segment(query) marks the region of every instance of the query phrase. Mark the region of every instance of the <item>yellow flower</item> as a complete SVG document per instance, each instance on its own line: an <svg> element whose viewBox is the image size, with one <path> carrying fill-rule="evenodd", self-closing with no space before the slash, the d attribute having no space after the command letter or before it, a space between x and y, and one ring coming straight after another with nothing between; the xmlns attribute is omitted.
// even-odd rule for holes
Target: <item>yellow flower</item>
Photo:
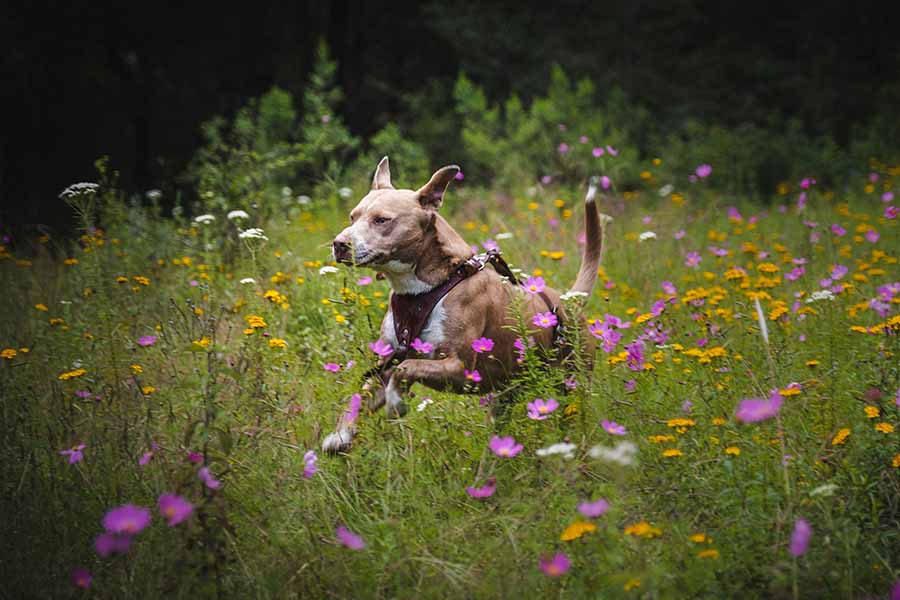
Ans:
<svg viewBox="0 0 900 600"><path fill-rule="evenodd" d="M739 448L735 446L730 446L725 449L725 453L729 455L738 456L739 456L741 452L740 448Z"/></svg>
<svg viewBox="0 0 900 600"><path fill-rule="evenodd" d="M819 365L821 363L817 360L809 360L804 364L808 367L815 367Z"/></svg>
<svg viewBox="0 0 900 600"><path fill-rule="evenodd" d="M875 425L875 429L880 432L885 433L894 433L894 426L886 422L882 422Z"/></svg>
<svg viewBox="0 0 900 600"><path fill-rule="evenodd" d="M138 375L143 373L143 369L141 365L137 364L132 364L131 367L132 372L134 375Z"/></svg>
<svg viewBox="0 0 900 600"><path fill-rule="evenodd" d="M246 335L251 335L255 333L255 329L251 328L245 328L242 332Z"/></svg>
<svg viewBox="0 0 900 600"><path fill-rule="evenodd" d="M676 438L671 435L652 435L648 436L648 440L653 443L674 442Z"/></svg>
<svg viewBox="0 0 900 600"><path fill-rule="evenodd" d="M271 338L268 342L269 347L274 349L279 348L281 349L286 348L287 344L285 340L280 338Z"/></svg>
<svg viewBox="0 0 900 600"><path fill-rule="evenodd" d="M895 468L900 468L900 454L898 454L893 458L892 462L892 466Z"/></svg>
<svg viewBox="0 0 900 600"><path fill-rule="evenodd" d="M142 387L141 390L144 395L150 395L156 392L156 388L153 386L148 385Z"/></svg>
<svg viewBox="0 0 900 600"><path fill-rule="evenodd" d="M644 537L648 539L658 537L662 534L662 530L649 524L645 521L640 522L624 527L624 535L632 535L638 537Z"/></svg>
<svg viewBox="0 0 900 600"><path fill-rule="evenodd" d="M845 443L851 432L850 428L842 428L836 433L831 442L832 446L841 445Z"/></svg>
<svg viewBox="0 0 900 600"><path fill-rule="evenodd" d="M50 318L48 322L51 326L55 326L63 324L65 322L64 319L60 318Z"/></svg>
<svg viewBox="0 0 900 600"><path fill-rule="evenodd" d="M128 278L123 276L120 276L116 277L115 281L120 284L129 282L128 281Z"/></svg>
<svg viewBox="0 0 900 600"><path fill-rule="evenodd" d="M798 395L802 392L799 387L788 387L779 390L779 394L784 397L788 397Z"/></svg>
<svg viewBox="0 0 900 600"><path fill-rule="evenodd" d="M717 417L712 419L712 423L715 425L720 426L724 425L726 423L726 419L719 417Z"/></svg>
<svg viewBox="0 0 900 600"><path fill-rule="evenodd" d="M774 273L779 271L779 267L772 263L761 263L756 267L760 272L770 273Z"/></svg>
<svg viewBox="0 0 900 600"><path fill-rule="evenodd" d="M134 276L132 279L139 284L145 286L149 286L150 284L150 279L144 276Z"/></svg>
<svg viewBox="0 0 900 600"><path fill-rule="evenodd" d="M718 559L720 555L719 551L715 549L707 549L701 551L697 553L697 557L701 559L707 559L705 558L714 559Z"/></svg>
<svg viewBox="0 0 900 600"><path fill-rule="evenodd" d="M35 309L40 310L38 311L46 312L48 311L48 307L41 303L39 303L35 305Z"/></svg>
<svg viewBox="0 0 900 600"><path fill-rule="evenodd" d="M85 375L88 372L84 369L80 368L75 370L66 372L59 375L57 379L65 381L68 380Z"/></svg>
<svg viewBox="0 0 900 600"><path fill-rule="evenodd" d="M14 358L17 354L16 350L11 348L7 348L0 351L0 356L4 359L10 360Z"/></svg>
<svg viewBox="0 0 900 600"><path fill-rule="evenodd" d="M639 588L641 585L640 579L632 578L625 583L623 587L625 591L631 591L632 589Z"/></svg>
<svg viewBox="0 0 900 600"><path fill-rule="evenodd" d="M203 349L208 348L211 343L211 339L208 337L203 337L199 339L192 341L192 345L194 349Z"/></svg>
<svg viewBox="0 0 900 600"><path fill-rule="evenodd" d="M697 543L704 543L708 541L707 536L703 533L696 533L689 537L690 541Z"/></svg>
<svg viewBox="0 0 900 600"><path fill-rule="evenodd" d="M77 265L79 263L78 259L74 258L68 258L64 260L64 264L69 266L73 265Z"/></svg>
<svg viewBox="0 0 900 600"><path fill-rule="evenodd" d="M662 455L665 457L675 457L682 456L683 452L678 449L671 448L663 451Z"/></svg>
<svg viewBox="0 0 900 600"><path fill-rule="evenodd" d="M264 318L258 315L249 315L245 317L245 319L250 327L255 329L259 328L263 328L267 327L267 323L265 322Z"/></svg>
<svg viewBox="0 0 900 600"><path fill-rule="evenodd" d="M346 322L346 318L344 315L340 314L335 314L335 321L338 323L342 323Z"/></svg>
<svg viewBox="0 0 900 600"><path fill-rule="evenodd" d="M560 541L571 541L581 537L587 533L592 533L597 530L597 526L592 523L580 521L576 521L567 527L562 533L560 537Z"/></svg>
<svg viewBox="0 0 900 600"><path fill-rule="evenodd" d="M879 408L875 406L870 405L863 408L866 414L869 419L873 419L880 416L880 412Z"/></svg>

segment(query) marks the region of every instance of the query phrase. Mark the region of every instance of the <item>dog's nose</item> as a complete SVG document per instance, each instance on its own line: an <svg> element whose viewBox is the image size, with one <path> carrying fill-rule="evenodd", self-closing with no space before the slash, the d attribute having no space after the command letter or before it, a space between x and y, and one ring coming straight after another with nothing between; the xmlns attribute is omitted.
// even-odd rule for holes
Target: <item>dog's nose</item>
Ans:
<svg viewBox="0 0 900 600"><path fill-rule="evenodd" d="M346 261L350 260L351 250L349 243L341 241L336 240L332 243L334 258L339 262Z"/></svg>

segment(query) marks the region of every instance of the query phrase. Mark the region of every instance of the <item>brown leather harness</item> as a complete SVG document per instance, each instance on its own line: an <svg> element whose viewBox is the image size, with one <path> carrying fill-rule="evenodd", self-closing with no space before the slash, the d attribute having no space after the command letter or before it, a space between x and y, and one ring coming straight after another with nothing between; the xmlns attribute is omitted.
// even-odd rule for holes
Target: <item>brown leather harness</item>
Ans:
<svg viewBox="0 0 900 600"><path fill-rule="evenodd" d="M390 300L394 326L394 331L398 345L381 366L377 366L366 373L366 378L377 374L382 380L385 371L391 366L400 362L408 356L412 342L420 335L436 305L457 285L467 278L484 269L487 264L491 265L497 273L514 285L520 284L517 278L498 250L490 250L483 254L473 256L460 264L443 283L429 291L419 294L400 294L392 293ZM556 315L558 322L553 331L553 344L565 347L562 319L558 311L544 291L537 292L550 311Z"/></svg>

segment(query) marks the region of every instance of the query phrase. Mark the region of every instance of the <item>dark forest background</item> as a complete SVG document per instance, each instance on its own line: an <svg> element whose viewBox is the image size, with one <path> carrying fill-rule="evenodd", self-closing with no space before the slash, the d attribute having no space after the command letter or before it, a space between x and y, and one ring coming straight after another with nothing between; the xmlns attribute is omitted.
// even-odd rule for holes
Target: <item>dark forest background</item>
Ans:
<svg viewBox="0 0 900 600"><path fill-rule="evenodd" d="M839 145L849 145L855 131L879 118L896 121L900 99L900 2L723 2L712 0L558 2L442 2L261 1L249 4L138 2L63 2L7 0L0 9L3 124L0 139L0 188L3 224L42 224L65 229L70 219L57 195L68 183L95 178L93 160L109 154L128 192L162 187L168 202L189 200L195 192L183 174L202 141L200 124L214 115L228 115L275 84L301 98L321 39L339 64L338 81L346 96L340 113L353 133L364 138L394 120L426 147L433 164L456 161L457 133L448 125L429 127L429 123L453 111L452 88L460 71L484 88L490 99L502 100L514 92L526 100L547 89L551 64L559 64L573 77L591 77L601 96L619 87L635 106L645 107L658 131L677 131L689 118L733 128L749 122L761 127L797 118L810 136L828 136Z"/></svg>

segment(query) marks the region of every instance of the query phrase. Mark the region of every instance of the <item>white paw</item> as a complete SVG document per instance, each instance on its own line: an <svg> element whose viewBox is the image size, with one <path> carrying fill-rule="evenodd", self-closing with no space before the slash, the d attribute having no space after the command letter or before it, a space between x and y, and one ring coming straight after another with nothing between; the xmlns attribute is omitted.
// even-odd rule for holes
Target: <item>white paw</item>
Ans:
<svg viewBox="0 0 900 600"><path fill-rule="evenodd" d="M336 453L348 450L351 445L353 437L352 431L346 429L342 429L327 435L322 444L323 451L327 453Z"/></svg>

